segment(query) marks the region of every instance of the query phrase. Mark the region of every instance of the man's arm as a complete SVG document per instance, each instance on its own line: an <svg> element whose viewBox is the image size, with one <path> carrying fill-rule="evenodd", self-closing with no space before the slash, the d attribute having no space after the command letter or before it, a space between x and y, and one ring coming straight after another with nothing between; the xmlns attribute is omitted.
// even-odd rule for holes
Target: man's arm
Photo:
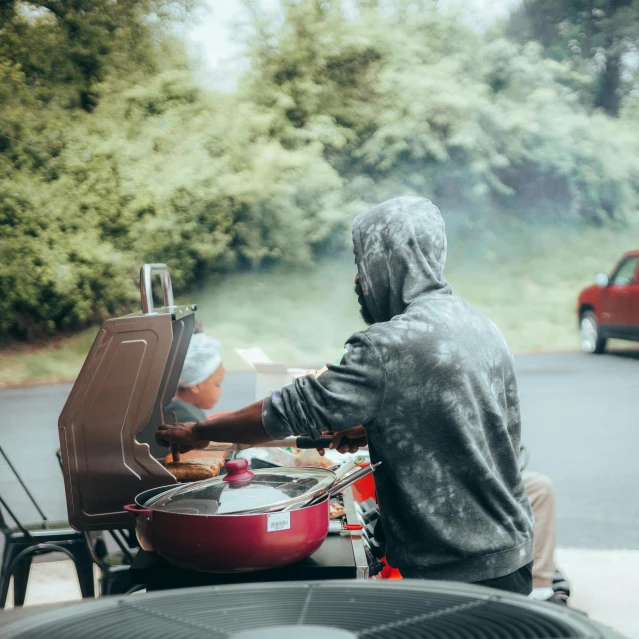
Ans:
<svg viewBox="0 0 639 639"><path fill-rule="evenodd" d="M266 442L272 439L267 433L262 423L262 409L263 401L261 400L249 406L238 410L228 412L208 420L195 423L183 423L171 425L161 425L156 434L157 441L163 445L177 445L181 453L194 448L205 448L210 441L227 442L255 445Z"/></svg>
<svg viewBox="0 0 639 639"><path fill-rule="evenodd" d="M205 448L211 441L247 444L252 446L259 445L272 440L264 428L261 417L263 401L261 400L250 406L215 417L203 422L193 423L180 423L169 425L161 425L156 434L157 441L162 445L173 446L176 452L188 452L189 450ZM333 434L333 440L330 447L341 453L354 453L362 446L367 445L366 433L361 425L347 431ZM320 449L320 454L324 456L324 450Z"/></svg>
<svg viewBox="0 0 639 639"><path fill-rule="evenodd" d="M325 432L340 433L359 425L368 423L376 418L383 405L385 394L385 369L379 353L366 335L360 333L352 336L339 364L329 366L318 375L308 375L301 377L265 399L240 410L230 412L196 424L161 425L155 437L161 445L177 445L180 451L206 447L209 441L241 443L253 446L295 435L306 435L318 440ZM342 448L334 443L333 448Z"/></svg>
<svg viewBox="0 0 639 639"><path fill-rule="evenodd" d="M349 340L339 363L328 367L319 376L309 375L298 378L294 383L275 392L263 402L262 420L266 431L273 439L281 439L293 435L307 435L317 440L325 432L342 432L359 425L366 425L377 417L382 409L385 396L386 377L384 364L376 347L365 333L356 333Z"/></svg>
<svg viewBox="0 0 639 639"><path fill-rule="evenodd" d="M201 439L223 442L229 442L252 445L266 442L272 439L265 430L262 421L263 399L244 408L229 412L224 414L196 424L194 430L195 436Z"/></svg>

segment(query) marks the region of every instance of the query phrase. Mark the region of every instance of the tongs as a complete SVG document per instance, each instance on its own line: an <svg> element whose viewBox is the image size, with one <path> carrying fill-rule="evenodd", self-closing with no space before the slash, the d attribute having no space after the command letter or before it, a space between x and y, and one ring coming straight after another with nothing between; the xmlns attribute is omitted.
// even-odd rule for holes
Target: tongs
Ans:
<svg viewBox="0 0 639 639"><path fill-rule="evenodd" d="M304 436L292 436L281 440L272 440L256 445L218 442L211 442L202 450L206 451L229 452L238 452L252 448L292 448L307 449L328 448L332 441L332 437L325 436L315 440L310 437ZM180 454L177 445L172 444L171 447L172 458L173 462L180 462Z"/></svg>
<svg viewBox="0 0 639 639"><path fill-rule="evenodd" d="M369 464L349 474L315 495L308 501L300 501L290 505L283 509L284 511L297 509L314 505L326 498L330 499L332 497L363 478L374 472L381 463L381 461L374 464Z"/></svg>
<svg viewBox="0 0 639 639"><path fill-rule="evenodd" d="M273 440L258 444L253 445L215 442L211 442L204 450L209 451L233 451L237 452L252 448L297 448L302 449L329 448L332 441L332 436L325 436L315 440L310 437L302 436L293 436L280 440Z"/></svg>
<svg viewBox="0 0 639 639"><path fill-rule="evenodd" d="M302 508L315 504L324 499L328 499L364 477L372 473L382 462L378 462L375 464L371 464L364 467L335 482L309 498L308 495L301 495L292 502L285 506L274 504L270 506L244 510L242 514L253 514L264 513L285 512Z"/></svg>

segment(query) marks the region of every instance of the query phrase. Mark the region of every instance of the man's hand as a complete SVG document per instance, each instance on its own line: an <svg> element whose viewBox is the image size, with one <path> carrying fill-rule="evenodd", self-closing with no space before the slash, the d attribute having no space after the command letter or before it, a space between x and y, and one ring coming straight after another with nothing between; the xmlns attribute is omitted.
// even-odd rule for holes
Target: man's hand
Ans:
<svg viewBox="0 0 639 639"><path fill-rule="evenodd" d="M253 446L261 444L272 439L265 430L262 421L263 400L259 401L245 408L214 415L207 420L195 423L180 423L172 425L162 424L156 432L156 439L160 445L176 447L179 452L205 448L210 441L246 444Z"/></svg>
<svg viewBox="0 0 639 639"><path fill-rule="evenodd" d="M360 447L367 445L367 436L365 428L360 425L347 430L336 433L324 432L323 435L332 435L332 441L329 448L334 449L343 454L348 453L356 453ZM324 455L326 450L318 448L319 455Z"/></svg>
<svg viewBox="0 0 639 639"><path fill-rule="evenodd" d="M160 425L156 433L156 440L160 445L169 446L174 449L176 448L180 452L187 452L194 449L204 449L209 444L209 440L205 439L200 439L196 436L195 431L196 423L177 423L172 425L164 424Z"/></svg>

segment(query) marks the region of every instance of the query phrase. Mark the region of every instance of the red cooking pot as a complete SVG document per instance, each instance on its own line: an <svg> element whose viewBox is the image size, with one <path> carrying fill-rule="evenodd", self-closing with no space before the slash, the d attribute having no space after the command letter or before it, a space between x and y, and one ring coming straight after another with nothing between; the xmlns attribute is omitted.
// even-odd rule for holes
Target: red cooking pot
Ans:
<svg viewBox="0 0 639 639"><path fill-rule="evenodd" d="M226 476L192 483L154 489L137 495L135 504L125 506L126 510L137 515L136 532L143 549L155 551L171 563L186 569L214 572L236 572L260 570L279 567L308 557L318 549L327 535L329 524L329 496L326 491L335 483L336 477L333 472L320 468L272 468L249 471L247 460L238 459L226 463ZM304 505L313 500L312 505Z"/></svg>

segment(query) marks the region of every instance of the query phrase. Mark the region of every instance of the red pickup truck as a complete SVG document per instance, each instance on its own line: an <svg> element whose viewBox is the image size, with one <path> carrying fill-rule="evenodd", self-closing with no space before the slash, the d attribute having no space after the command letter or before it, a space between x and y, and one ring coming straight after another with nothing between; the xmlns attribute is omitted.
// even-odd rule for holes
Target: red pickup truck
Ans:
<svg viewBox="0 0 639 639"><path fill-rule="evenodd" d="M603 273L596 274L595 284L583 290L579 295L577 309L580 329L581 347L583 352L599 354L604 352L607 339L612 338L639 341L639 250L626 253L619 261L609 276Z"/></svg>

